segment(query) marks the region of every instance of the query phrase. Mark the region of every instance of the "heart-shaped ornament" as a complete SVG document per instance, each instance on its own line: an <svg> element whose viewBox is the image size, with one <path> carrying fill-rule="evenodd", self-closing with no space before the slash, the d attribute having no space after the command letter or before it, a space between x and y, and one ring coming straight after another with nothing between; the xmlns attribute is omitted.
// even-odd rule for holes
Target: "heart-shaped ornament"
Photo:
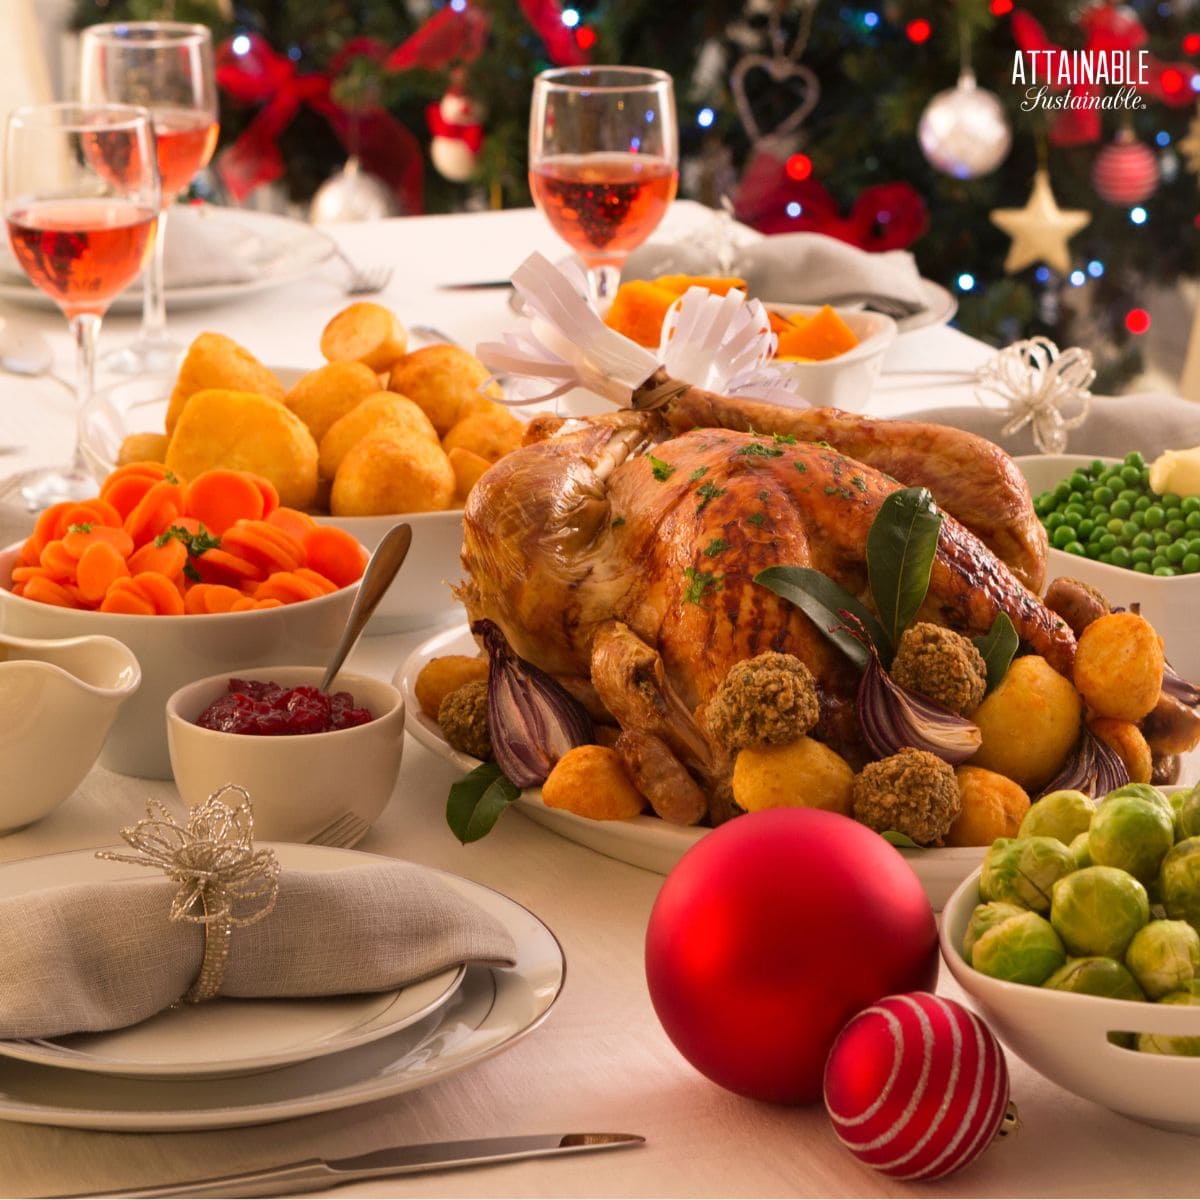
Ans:
<svg viewBox="0 0 1200 1200"><path fill-rule="evenodd" d="M784 137L796 131L818 102L820 91L819 82L815 73L803 65L784 58L761 55L747 55L736 63L730 76L730 87L740 119L749 137L756 142L766 137ZM796 99L796 108L772 129L765 131L761 129L747 94L746 85L747 76L754 71L764 71L776 90Z"/></svg>

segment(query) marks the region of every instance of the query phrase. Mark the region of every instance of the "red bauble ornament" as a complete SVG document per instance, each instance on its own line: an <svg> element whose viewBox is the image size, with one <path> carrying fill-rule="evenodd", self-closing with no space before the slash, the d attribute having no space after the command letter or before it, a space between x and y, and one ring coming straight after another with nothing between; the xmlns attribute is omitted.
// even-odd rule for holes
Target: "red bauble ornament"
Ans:
<svg viewBox="0 0 1200 1200"><path fill-rule="evenodd" d="M648 988L657 1014L673 1044L694 1067L719 1085L752 1098L781 1103L808 1103L820 1098L824 1062L835 1037L851 1016L891 992L931 988L937 976L936 920L919 880L897 850L865 826L843 816L815 809L793 808L749 813L719 827L690 849L665 880L650 917L645 953Z"/></svg>
<svg viewBox="0 0 1200 1200"><path fill-rule="evenodd" d="M883 1174L900 1179L936 1179L966 1166L988 1147L1004 1123L1010 1097L1006 1062L998 1042L981 1020L959 1003L923 992L886 997L854 1017L835 1040L825 1068L824 1099L836 1135L855 1157Z"/></svg>
<svg viewBox="0 0 1200 1200"><path fill-rule="evenodd" d="M1136 139L1130 130L1119 133L1113 144L1100 151L1093 166L1093 181L1097 194L1108 203L1121 206L1135 205L1153 194L1159 183L1159 169L1157 157L1151 149Z"/></svg>

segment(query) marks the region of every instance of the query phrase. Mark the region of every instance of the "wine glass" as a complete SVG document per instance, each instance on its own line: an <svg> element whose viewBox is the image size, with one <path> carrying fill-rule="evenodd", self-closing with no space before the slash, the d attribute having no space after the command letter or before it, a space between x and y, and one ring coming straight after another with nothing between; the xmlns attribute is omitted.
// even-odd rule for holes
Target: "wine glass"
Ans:
<svg viewBox="0 0 1200 1200"><path fill-rule="evenodd" d="M661 70L616 66L549 69L536 77L533 87L529 137L529 180L533 199L558 234L576 251L586 267L593 301L602 311L612 301L625 257L654 231L675 195L678 175L678 133L672 77Z"/></svg>
<svg viewBox="0 0 1200 1200"><path fill-rule="evenodd" d="M173 366L183 348L167 334L163 264L167 210L197 172L207 164L215 148L219 130L211 35L206 26L170 21L135 21L93 25L83 30L80 46L80 100L85 103L124 103L140 105L151 112L156 137L162 206L154 254L144 280L143 322L140 336L134 343L106 359L105 366L124 374L167 370Z"/></svg>
<svg viewBox="0 0 1200 1200"><path fill-rule="evenodd" d="M93 391L95 342L103 316L112 300L139 275L151 250L161 200L151 117L145 109L124 105L49 104L15 109L6 120L4 152L4 205L9 239L16 259L35 286L52 298L67 317L77 350L77 401L81 413ZM61 500L87 498L96 489L81 453L77 428L74 457L66 467L29 472L22 477L21 496L31 512Z"/></svg>

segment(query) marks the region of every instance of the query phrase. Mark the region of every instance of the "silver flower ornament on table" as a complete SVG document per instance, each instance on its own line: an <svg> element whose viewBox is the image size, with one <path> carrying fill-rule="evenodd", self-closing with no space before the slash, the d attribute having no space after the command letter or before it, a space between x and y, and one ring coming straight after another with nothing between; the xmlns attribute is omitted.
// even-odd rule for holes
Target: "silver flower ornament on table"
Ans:
<svg viewBox="0 0 1200 1200"><path fill-rule="evenodd" d="M1061 454L1066 450L1068 432L1082 425L1087 418L1091 399L1090 386L1096 376L1091 353L1079 347L1071 347L1062 352L1049 338L1039 336L1013 343L980 367L974 377L978 387L977 396L981 404L994 406L998 400L1011 416L1000 432L1007 437L1029 425L1038 452L1045 454Z"/></svg>
<svg viewBox="0 0 1200 1200"><path fill-rule="evenodd" d="M170 908L170 920L202 924L205 932L204 959L199 973L183 1000L194 1004L212 998L219 990L229 953L233 927L254 924L271 913L277 899L279 863L271 849L253 849L253 813L248 792L235 785L226 785L190 811L186 827L179 825L164 805L154 800L147 801L147 816L120 834L136 853L97 851L97 858L156 868L180 885ZM231 790L242 797L235 807L227 804L220 797Z"/></svg>

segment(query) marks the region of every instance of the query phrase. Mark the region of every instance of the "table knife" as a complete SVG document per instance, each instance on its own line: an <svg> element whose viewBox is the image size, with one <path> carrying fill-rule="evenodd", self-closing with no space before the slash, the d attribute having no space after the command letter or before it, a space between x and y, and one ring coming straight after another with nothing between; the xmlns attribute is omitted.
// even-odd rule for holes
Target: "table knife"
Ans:
<svg viewBox="0 0 1200 1200"><path fill-rule="evenodd" d="M512 1136L389 1147L358 1156L336 1159L315 1158L279 1166L118 1192L86 1192L59 1200L76 1200L80 1197L254 1197L291 1195L301 1190L314 1190L362 1180L492 1164L546 1156L571 1154L641 1145L646 1141L640 1135L617 1133L574 1133Z"/></svg>

